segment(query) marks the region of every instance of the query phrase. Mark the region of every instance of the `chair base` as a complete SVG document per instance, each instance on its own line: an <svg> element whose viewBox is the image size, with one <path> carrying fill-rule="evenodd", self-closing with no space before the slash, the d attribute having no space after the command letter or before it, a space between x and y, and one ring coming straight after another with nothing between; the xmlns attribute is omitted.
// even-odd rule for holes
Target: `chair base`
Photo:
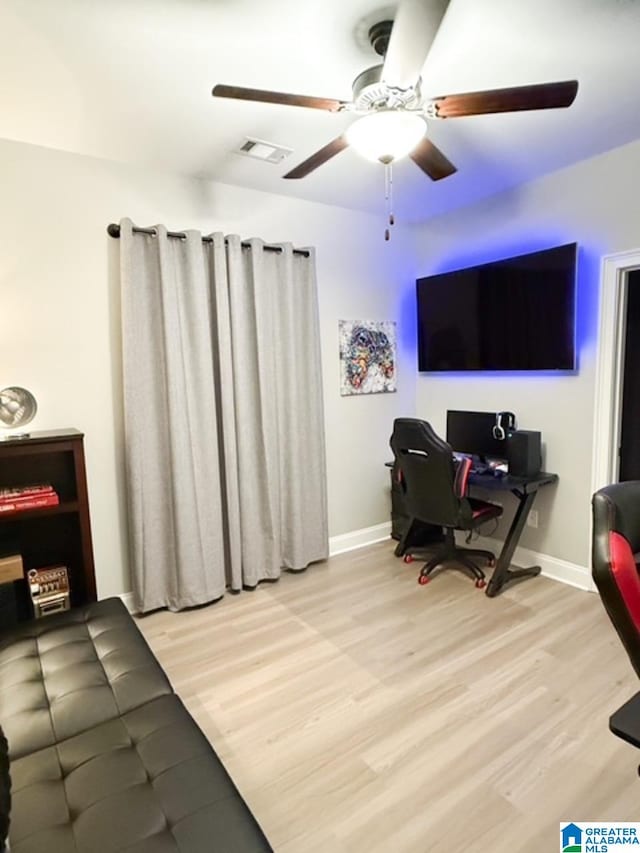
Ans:
<svg viewBox="0 0 640 853"><path fill-rule="evenodd" d="M456 545L453 531L446 531L444 543L431 549L432 555L423 566L420 572L418 580L421 586L429 582L431 573L442 564L449 562L454 563L468 571L476 581L476 586L481 589L486 586L486 577L485 573L472 558L476 558L484 560L490 568L495 567L495 554L485 549L463 548ZM414 549L409 548L404 551L405 562L413 562L412 554L424 549Z"/></svg>
<svg viewBox="0 0 640 853"><path fill-rule="evenodd" d="M430 582L432 578L430 574L423 574L421 573L418 577L418 583L421 585L425 585ZM484 589L486 586L486 579L483 577L478 577L475 581L475 587L479 589Z"/></svg>

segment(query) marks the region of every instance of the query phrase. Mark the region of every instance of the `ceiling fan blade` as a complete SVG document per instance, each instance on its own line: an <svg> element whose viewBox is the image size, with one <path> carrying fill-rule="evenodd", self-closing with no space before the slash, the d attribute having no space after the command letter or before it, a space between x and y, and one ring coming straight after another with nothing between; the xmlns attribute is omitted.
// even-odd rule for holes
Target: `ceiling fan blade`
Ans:
<svg viewBox="0 0 640 853"><path fill-rule="evenodd" d="M440 180L455 173L457 169L433 143L425 136L413 151L409 155L412 160L434 181Z"/></svg>
<svg viewBox="0 0 640 853"><path fill-rule="evenodd" d="M485 114L568 107L574 102L578 88L578 81L573 80L553 83L549 83L436 97L431 100L436 117L441 118L459 117Z"/></svg>
<svg viewBox="0 0 640 853"><path fill-rule="evenodd" d="M296 179L303 178L343 150L349 146L345 136L341 135L316 152L289 172L283 176L286 179Z"/></svg>
<svg viewBox="0 0 640 853"><path fill-rule="evenodd" d="M311 108L335 112L341 111L349 103L340 100L285 93L219 84L212 89L212 96L217 97L272 103Z"/></svg>
<svg viewBox="0 0 640 853"><path fill-rule="evenodd" d="M449 4L449 0L401 0L395 18L385 57L382 79L387 85L405 90L416 84L420 75L428 53L435 38L444 15Z"/></svg>

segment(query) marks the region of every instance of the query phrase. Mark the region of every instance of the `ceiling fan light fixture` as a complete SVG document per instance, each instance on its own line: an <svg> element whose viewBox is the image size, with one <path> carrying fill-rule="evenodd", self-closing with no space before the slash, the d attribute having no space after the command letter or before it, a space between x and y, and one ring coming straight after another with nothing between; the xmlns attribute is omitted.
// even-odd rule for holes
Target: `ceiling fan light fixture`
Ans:
<svg viewBox="0 0 640 853"><path fill-rule="evenodd" d="M422 115L408 111L387 109L374 112L364 116L353 123L346 132L347 141L357 152L367 159L384 163L391 163L409 154L418 144L426 133L426 122Z"/></svg>

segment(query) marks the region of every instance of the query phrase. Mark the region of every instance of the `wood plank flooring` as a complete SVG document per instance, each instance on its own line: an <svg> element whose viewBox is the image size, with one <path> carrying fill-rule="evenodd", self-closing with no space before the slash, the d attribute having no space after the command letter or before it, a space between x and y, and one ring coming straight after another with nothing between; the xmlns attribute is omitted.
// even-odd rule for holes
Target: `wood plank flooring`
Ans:
<svg viewBox="0 0 640 853"><path fill-rule="evenodd" d="M608 715L638 689L637 679L597 596L542 578L527 581L490 600L468 578L456 570L444 571L425 587L417 585L418 562L408 566L394 557L391 541L332 558L327 562L202 609L176 614L160 612L137 620L177 691L218 752L277 853L516 853L558 851L560 820L640 820L639 752L608 733Z"/></svg>

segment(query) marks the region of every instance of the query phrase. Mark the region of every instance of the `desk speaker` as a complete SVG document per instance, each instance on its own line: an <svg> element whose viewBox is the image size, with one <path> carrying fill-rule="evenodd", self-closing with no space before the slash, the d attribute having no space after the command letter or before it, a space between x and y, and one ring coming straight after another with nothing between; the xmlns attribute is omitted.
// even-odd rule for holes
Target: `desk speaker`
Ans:
<svg viewBox="0 0 640 853"><path fill-rule="evenodd" d="M509 436L507 443L507 457L509 474L521 477L535 477L541 470L542 465L541 456L541 435L540 431L517 430Z"/></svg>

